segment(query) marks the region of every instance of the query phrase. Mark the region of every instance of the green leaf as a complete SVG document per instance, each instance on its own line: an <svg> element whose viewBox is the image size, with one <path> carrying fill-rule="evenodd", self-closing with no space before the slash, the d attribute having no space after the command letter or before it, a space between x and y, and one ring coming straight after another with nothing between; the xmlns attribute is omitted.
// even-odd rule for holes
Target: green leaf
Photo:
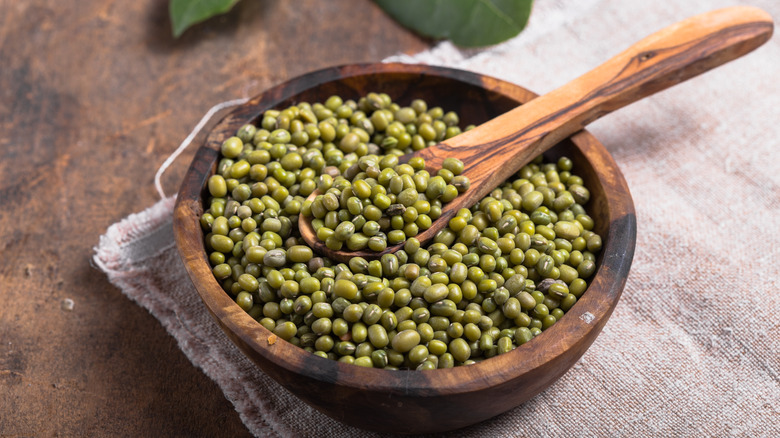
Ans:
<svg viewBox="0 0 780 438"><path fill-rule="evenodd" d="M497 44L515 36L525 27L531 12L533 0L375 0L378 5L401 24L425 36L437 39L448 39L457 45L465 47L477 47Z"/></svg>
<svg viewBox="0 0 780 438"><path fill-rule="evenodd" d="M204 21L214 16L226 13L240 0L170 0L169 5L169 12L174 36L178 37L187 29L193 25Z"/></svg>

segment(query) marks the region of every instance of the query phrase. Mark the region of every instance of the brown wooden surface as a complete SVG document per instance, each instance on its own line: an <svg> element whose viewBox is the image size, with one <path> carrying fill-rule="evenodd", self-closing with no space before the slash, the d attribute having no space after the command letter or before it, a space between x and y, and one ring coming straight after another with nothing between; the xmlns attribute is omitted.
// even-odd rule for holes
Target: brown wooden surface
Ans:
<svg viewBox="0 0 780 438"><path fill-rule="evenodd" d="M465 123L482 123L531 99L535 95L520 86L468 72L419 65L373 64L326 69L274 87L236 110L210 133L208 141L199 149L182 185L174 212L174 230L177 246L189 275L206 306L228 335L261 369L303 400L331 416L351 425L384 432L411 433L430 433L459 428L485 420L517 406L540 392L556 380L576 362L596 338L612 312L622 292L633 256L636 236L636 221L632 199L625 181L616 164L601 143L584 130L548 151L551 159L564 155L571 157L592 195L587 207L596 224L594 230L605 239L589 289L559 322L535 339L510 352L473 365L426 372L370 369L320 358L277 338L240 308L215 280L205 254L200 217L203 211L203 188L207 179L215 171L218 150L222 142L244 123L257 121L258 114L268 107L283 108L295 101L321 102L334 92L344 96L369 90L387 92L398 102L407 103L412 95L457 111Z"/></svg>
<svg viewBox="0 0 780 438"><path fill-rule="evenodd" d="M463 175L468 177L471 183L470 189L442 207L441 216L431 227L416 236L423 244L428 243L461 208L469 208L538 155L593 121L613 111L740 57L765 43L772 36L773 25L771 16L758 8L739 6L705 13L668 27L632 45L603 64L553 91L480 125L472 130L410 155L422 157L432 173L440 168L444 159L450 157L459 158L464 164ZM302 220L302 236L309 245L339 261L348 262L350 258L358 256L368 259L378 259L381 254L399 250L403 243L392 246L381 252L370 251L330 250L316 236L309 217ZM446 90L452 95L460 95L459 90Z"/></svg>
<svg viewBox="0 0 780 438"><path fill-rule="evenodd" d="M396 25L369 0L288 1L244 0L228 15L192 29L177 41L170 36L166 0L144 0L137 2L106 1L0 0L0 296L0 436L245 436L249 434L217 386L190 363L173 340L150 314L122 295L90 261L99 236L111 224L154 203L158 198L153 186L154 172L210 107L220 101L259 94L265 88L311 70L343 63L378 61L397 52L417 52L428 44ZM195 151L193 147L180 158L162 180L168 194L175 192ZM61 301L73 299L73 310L62 310Z"/></svg>

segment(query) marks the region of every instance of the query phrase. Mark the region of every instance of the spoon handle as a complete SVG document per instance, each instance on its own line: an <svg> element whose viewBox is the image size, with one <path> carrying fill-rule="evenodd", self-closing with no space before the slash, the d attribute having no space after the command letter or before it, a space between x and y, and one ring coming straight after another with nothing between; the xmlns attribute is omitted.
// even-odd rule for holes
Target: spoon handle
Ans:
<svg viewBox="0 0 780 438"><path fill-rule="evenodd" d="M601 116L737 58L753 50L769 39L773 31L772 19L765 11L751 7L740 6L717 10L690 18L666 28L645 38L600 66L550 93L537 98L474 129L416 153L424 157L429 168L438 169L445 157L457 157L465 163L465 173L471 181L471 189L446 206L445 216L450 216L459 208L473 204L539 154Z"/></svg>
<svg viewBox="0 0 780 438"><path fill-rule="evenodd" d="M471 182L470 189L442 207L441 214L431 227L415 236L421 243L428 243L460 209L470 207L540 154L601 116L744 55L758 47L771 37L773 30L772 18L765 12L755 7L739 6L717 10L687 19L647 37L598 67L550 93L536 98L467 132L404 157L417 156L424 158L429 170L439 170L445 157L459 158L464 164L464 173ZM330 251L316 237L309 221L301 221L300 229L304 239L321 253L342 261L357 255L376 259L381 253ZM402 245L388 247L384 252L396 252Z"/></svg>

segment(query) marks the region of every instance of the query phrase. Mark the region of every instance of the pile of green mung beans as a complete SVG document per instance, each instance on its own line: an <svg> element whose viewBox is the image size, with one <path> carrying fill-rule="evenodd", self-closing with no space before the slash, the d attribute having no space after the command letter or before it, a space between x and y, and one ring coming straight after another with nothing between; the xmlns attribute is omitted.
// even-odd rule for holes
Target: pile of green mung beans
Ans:
<svg viewBox="0 0 780 438"><path fill-rule="evenodd" d="M458 115L416 100L402 107L382 93L371 93L355 101L332 96L323 103L299 103L284 110L266 110L258 127L248 123L222 144L217 170L206 183L209 194L201 220L209 259L215 278L240 307L277 336L319 356L363 366L393 369L438 369L473 363L513 350L556 323L585 291L602 241L584 207L591 195L580 177L572 173L572 161L564 156L551 164L539 157L471 208L461 210L425 249L414 236L437 218L443 204L468 188L468 180L458 179L463 163L449 159L434 178L426 173L422 162L398 163L398 157L461 133ZM402 250L371 261L356 256L344 265L316 255L301 239L296 224L301 214L311 214L319 237L331 248L382 250L389 243L405 242ZM404 195L403 176L427 182ZM307 203L304 199L319 188L319 202ZM425 193L432 180L437 179L435 190Z"/></svg>
<svg viewBox="0 0 780 438"><path fill-rule="evenodd" d="M400 164L397 155L390 154L382 156L365 155L335 179L326 174L321 175L318 180L319 193L313 201L305 201L302 211L303 216L313 216L312 224L318 238L330 249L337 251L345 247L352 251L366 249L381 252L389 245L403 243L407 238L416 236L421 230L428 229L441 214L441 207L469 188L470 182L466 176L460 175L464 167L463 163L455 158L446 158L435 176L431 177L425 166L425 161L420 157L412 157L408 163Z"/></svg>

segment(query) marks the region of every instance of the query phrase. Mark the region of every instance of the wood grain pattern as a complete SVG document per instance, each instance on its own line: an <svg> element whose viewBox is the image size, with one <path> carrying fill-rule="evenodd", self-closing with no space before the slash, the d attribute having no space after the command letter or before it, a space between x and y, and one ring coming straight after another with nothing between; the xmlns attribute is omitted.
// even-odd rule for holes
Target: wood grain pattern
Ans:
<svg viewBox="0 0 780 438"><path fill-rule="evenodd" d="M418 156L426 159L426 165L433 174L440 168L444 158L455 157L464 162L464 173L471 181L471 189L442 207L441 217L428 229L415 236L425 245L433 238L461 208L473 205L538 155L591 122L615 110L744 55L766 42L772 34L773 26L771 17L760 9L748 7L732 7L696 16L653 34L593 70L565 85L460 135L405 157ZM330 250L317 237L311 225L311 218L304 218L299 222L302 238L320 253L343 262L357 256L375 260L385 253L398 251L404 243L392 246L381 252L369 251Z"/></svg>
<svg viewBox="0 0 780 438"><path fill-rule="evenodd" d="M433 432L461 427L493 417L531 398L557 379L573 365L596 338L618 301L633 257L636 229L634 208L628 188L618 168L604 147L587 132L582 131L548 151L551 158L565 154L573 159L577 170L591 190L589 212L598 223L596 231L604 237L604 248L589 290L561 321L534 340L509 353L472 366L426 372L367 369L319 358L283 341L269 342L271 333L241 310L221 288L213 277L206 257L199 217L203 210L203 191L206 180L213 172L220 142L244 123L256 119L265 108L283 106L296 101L321 101L335 92L349 97L371 90L384 91L402 102L421 97L459 112L468 123L481 123L533 99L534 95L521 87L492 78L455 70L416 65L390 64L369 64L327 69L310 74L269 90L223 121L196 155L179 193L175 210L174 229L178 248L199 295L222 329L261 369L307 403L338 420L366 429L404 433Z"/></svg>

